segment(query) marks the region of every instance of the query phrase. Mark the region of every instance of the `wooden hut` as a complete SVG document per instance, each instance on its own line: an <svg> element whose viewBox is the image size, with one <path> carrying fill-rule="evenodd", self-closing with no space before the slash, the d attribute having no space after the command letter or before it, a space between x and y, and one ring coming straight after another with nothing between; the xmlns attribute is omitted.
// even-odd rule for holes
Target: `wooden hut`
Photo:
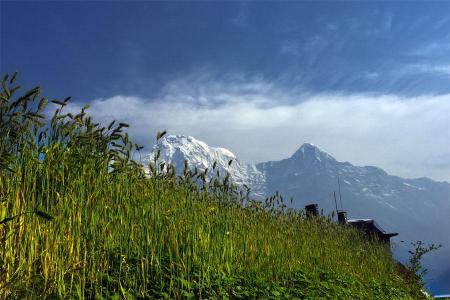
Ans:
<svg viewBox="0 0 450 300"><path fill-rule="evenodd" d="M374 237L379 241L388 244L390 244L390 238L398 235L398 233L388 233L383 230L373 219L349 219L346 223L362 231L369 238L374 238Z"/></svg>

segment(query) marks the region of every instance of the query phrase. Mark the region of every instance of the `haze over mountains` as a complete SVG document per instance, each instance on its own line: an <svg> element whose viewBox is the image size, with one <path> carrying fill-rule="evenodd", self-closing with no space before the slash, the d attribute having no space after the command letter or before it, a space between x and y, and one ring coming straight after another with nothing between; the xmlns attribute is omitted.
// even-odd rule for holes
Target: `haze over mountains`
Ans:
<svg viewBox="0 0 450 300"><path fill-rule="evenodd" d="M344 210L348 212L349 218L373 218L387 232L398 232L399 236L393 239L393 250L395 258L403 262L407 259L410 242L420 240L429 243L441 244L445 247L425 257L424 263L431 270L428 279L430 288L435 291L439 285L439 293L450 291L449 275L450 263L450 184L446 182L437 182L427 178L407 179L390 175L381 169L373 166L355 166L348 162L340 162L314 144L303 144L291 157L284 160L250 164L241 161L228 149L210 147L205 143L189 136L168 135L160 140L153 150L151 160L156 150L160 150L160 160L173 164L178 172L183 171L185 159L190 167L203 171L208 168L207 176L212 177L217 170L222 174L229 172L231 180L236 184L249 186L254 197L261 199L272 195L278 191L286 199L293 198L293 202L286 201L288 206L299 209L310 203L317 203L325 214L330 214L335 208L333 191L339 196L338 177L340 184L340 193ZM216 162L216 169L212 171L213 162ZM230 160L234 161L229 165Z"/></svg>

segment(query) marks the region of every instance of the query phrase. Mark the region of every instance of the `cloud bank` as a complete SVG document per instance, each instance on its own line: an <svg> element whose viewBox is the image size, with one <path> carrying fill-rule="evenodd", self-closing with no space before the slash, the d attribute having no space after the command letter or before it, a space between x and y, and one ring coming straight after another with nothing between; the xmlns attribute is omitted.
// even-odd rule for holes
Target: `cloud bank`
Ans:
<svg viewBox="0 0 450 300"><path fill-rule="evenodd" d="M253 162L284 159L290 156L306 141L316 144L341 161L348 161L357 165L375 165L383 168L391 174L406 177L430 177L434 179L450 181L450 95L412 97L408 98L392 95L356 94L310 94L293 89L287 89L277 83L258 78L231 77L217 81L204 76L193 76L171 81L152 99L121 95L92 101L90 112L99 121L108 123L113 119L131 124L130 135L149 151L154 143L154 137L157 131L166 130L170 133L191 135L212 145L228 148L244 161ZM72 111L80 108L72 104Z"/></svg>

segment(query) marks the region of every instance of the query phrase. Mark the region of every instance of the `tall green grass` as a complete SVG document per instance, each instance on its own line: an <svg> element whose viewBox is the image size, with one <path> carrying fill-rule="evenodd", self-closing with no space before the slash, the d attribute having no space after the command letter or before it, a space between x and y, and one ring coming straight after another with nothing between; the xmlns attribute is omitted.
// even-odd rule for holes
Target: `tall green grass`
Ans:
<svg viewBox="0 0 450 300"><path fill-rule="evenodd" d="M176 176L173 168L157 160L150 165L150 176L146 176L142 165L132 159L141 147L131 142L124 130L129 125L112 123L105 127L94 122L84 108L78 115L63 112L68 100L54 102L55 112L49 120L43 114L48 100L39 96L39 87L16 97L14 78L4 77L0 99L0 298L22 299L29 298L107 299L202 298L208 299L249 298L280 299L421 299L420 285L400 276L386 246L365 240L357 231L337 225L327 217L305 218L303 212L285 209L278 194L262 202L255 201L219 176L209 182L202 173L194 173L187 168L182 176ZM204 183L199 187L196 180Z"/></svg>

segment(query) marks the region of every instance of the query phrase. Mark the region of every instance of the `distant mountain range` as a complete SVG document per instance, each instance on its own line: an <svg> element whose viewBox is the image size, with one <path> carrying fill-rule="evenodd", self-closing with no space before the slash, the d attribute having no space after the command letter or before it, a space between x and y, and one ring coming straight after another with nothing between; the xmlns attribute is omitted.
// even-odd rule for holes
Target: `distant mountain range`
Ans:
<svg viewBox="0 0 450 300"><path fill-rule="evenodd" d="M428 178L406 179L388 174L380 168L369 166L359 167L347 162L340 162L314 144L303 144L291 157L284 160L250 164L241 161L228 149L210 147L205 143L189 136L181 136L169 135L159 140L150 156L151 160L157 148L161 151L160 160L171 163L181 172L186 159L190 168L203 171L208 168L208 177L213 176L212 166L216 161L216 168L222 175L229 171L231 180L236 184L249 186L255 198L263 198L273 195L277 190L286 199L293 198L292 205L286 200L288 207L303 208L306 204L317 203L326 215L336 209L333 195L336 191L339 209L342 203L350 218L372 218L388 232L398 232L399 236L393 239L393 251L396 258L401 261L407 260L410 242L420 240L429 243L441 244L445 247L425 257L425 263L430 269L429 279L432 288L439 281L439 293L450 291L449 273L450 267L450 184L446 182L437 182Z"/></svg>

